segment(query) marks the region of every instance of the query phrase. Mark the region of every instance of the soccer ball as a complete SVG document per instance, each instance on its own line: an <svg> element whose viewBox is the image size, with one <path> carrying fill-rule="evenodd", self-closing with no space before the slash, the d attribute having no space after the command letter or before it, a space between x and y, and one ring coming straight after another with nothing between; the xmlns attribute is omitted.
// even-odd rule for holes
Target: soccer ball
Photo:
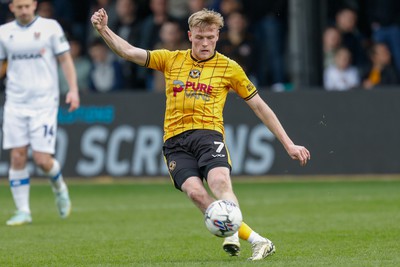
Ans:
<svg viewBox="0 0 400 267"><path fill-rule="evenodd" d="M242 223L242 214L240 208L236 204L231 201L225 200L217 200L210 204L206 211L204 216L205 224L208 230L213 234L219 237L227 237L231 236L237 232L239 228Z"/></svg>

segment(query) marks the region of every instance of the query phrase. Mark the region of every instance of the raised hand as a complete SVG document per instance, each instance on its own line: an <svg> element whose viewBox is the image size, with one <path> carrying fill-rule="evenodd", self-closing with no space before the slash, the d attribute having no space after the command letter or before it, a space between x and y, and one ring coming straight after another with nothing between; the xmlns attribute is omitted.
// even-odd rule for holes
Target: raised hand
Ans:
<svg viewBox="0 0 400 267"><path fill-rule="evenodd" d="M101 31L105 29L107 25L108 21L108 16L104 8L102 8L100 9L92 15L91 20L93 26L97 31Z"/></svg>

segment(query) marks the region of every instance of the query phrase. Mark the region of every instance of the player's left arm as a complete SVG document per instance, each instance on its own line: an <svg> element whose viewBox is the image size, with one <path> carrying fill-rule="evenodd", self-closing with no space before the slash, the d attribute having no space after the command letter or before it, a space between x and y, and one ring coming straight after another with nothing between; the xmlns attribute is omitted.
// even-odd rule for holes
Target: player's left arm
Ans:
<svg viewBox="0 0 400 267"><path fill-rule="evenodd" d="M66 96L66 103L70 105L69 110L71 112L79 108L80 104L79 89L78 90L77 79L76 71L75 69L72 58L69 52L65 52L58 56L58 59L63 72L69 87L69 90Z"/></svg>
<svg viewBox="0 0 400 267"><path fill-rule="evenodd" d="M291 139L290 139L279 120L274 112L260 96L261 95L257 94L246 102L260 119L267 127L278 139L282 144L291 158L295 160L299 160L301 166L306 165L308 160L310 160L310 152L303 146L295 145Z"/></svg>

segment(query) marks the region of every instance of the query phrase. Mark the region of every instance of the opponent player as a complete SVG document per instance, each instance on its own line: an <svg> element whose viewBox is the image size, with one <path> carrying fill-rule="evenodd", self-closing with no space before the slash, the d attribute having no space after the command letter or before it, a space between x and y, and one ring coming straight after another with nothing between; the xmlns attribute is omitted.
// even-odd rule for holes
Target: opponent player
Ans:
<svg viewBox="0 0 400 267"><path fill-rule="evenodd" d="M100 9L92 15L91 21L110 48L117 54L123 58L143 66L158 70L164 73L166 82L166 111L164 123L164 142L163 151L171 177L176 188L184 192L204 214L207 207L216 199L226 199L239 203L233 191L230 175L231 164L228 152L225 145L223 119L222 114L228 91L232 89L242 97L260 119L275 135L283 145L290 157L300 161L300 165L305 165L310 158L310 153L305 147L296 145L290 139L274 113L258 94L256 89L238 64L214 50L219 36L219 31L223 26L223 18L219 13L205 9L191 15L188 21L189 25L188 37L192 44L191 49L174 51L162 50L147 51L129 44L109 29L107 25L108 17L104 9ZM274 244L251 229L247 224L243 222L237 234L224 240L223 247L228 254L235 256L239 254L240 248L239 238L249 241L252 245L252 255L249 259L253 261L263 259L275 251ZM203 180L207 182L213 196L209 195L204 185Z"/></svg>
<svg viewBox="0 0 400 267"><path fill-rule="evenodd" d="M79 97L75 71L69 51L69 45L59 24L54 20L34 16L38 1L32 0L12 0L8 7L15 16L15 20L0 26L0 66L5 59L8 63L7 71L6 100L4 108L3 131L3 149L10 149L10 160L9 179L12 193L17 210L15 214L5 224L12 226L26 224L32 222L31 212L29 202L30 176L27 167L28 146L31 146L34 161L50 179L59 213L62 218L66 218L70 214L71 206L68 190L61 173L60 165L52 155L55 151L59 94L57 70L57 60L59 60L69 86L69 91L66 97L66 103L70 104L69 110L73 111L79 107Z"/></svg>

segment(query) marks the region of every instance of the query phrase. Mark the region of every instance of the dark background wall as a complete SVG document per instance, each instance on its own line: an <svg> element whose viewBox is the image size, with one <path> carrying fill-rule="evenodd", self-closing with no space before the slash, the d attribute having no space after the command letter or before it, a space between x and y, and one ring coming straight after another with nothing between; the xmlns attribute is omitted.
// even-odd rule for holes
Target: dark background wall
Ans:
<svg viewBox="0 0 400 267"><path fill-rule="evenodd" d="M398 152L400 147L400 106L397 102L400 98L400 91L395 89L389 90L334 92L309 90L280 93L260 92L262 96L275 111L289 135L295 143L304 145L311 151L312 159L306 167L300 167L297 162L290 159L281 145L271 133L264 127L246 104L234 94L229 95L225 109L226 139L233 162L233 173L237 175L296 174L356 174L377 173L381 174L400 173L400 156ZM165 99L162 94L139 94L82 95L82 107L74 113L68 113L63 105L59 114L59 127L57 135L57 157L64 167L64 175L73 177L106 175L117 176L155 176L167 174L161 153L164 104ZM0 176L6 176L8 171L8 152L2 150L0 156ZM33 164L30 164L31 171L36 171Z"/></svg>

